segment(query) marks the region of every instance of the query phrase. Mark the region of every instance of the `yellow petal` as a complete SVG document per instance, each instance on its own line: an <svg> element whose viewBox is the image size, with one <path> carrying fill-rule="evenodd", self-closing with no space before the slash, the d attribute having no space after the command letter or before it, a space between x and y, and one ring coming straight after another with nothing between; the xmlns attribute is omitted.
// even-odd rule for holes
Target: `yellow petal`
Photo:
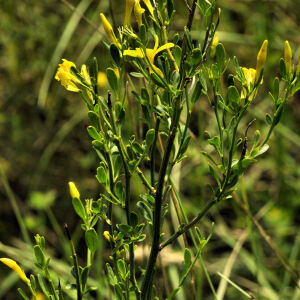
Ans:
<svg viewBox="0 0 300 300"><path fill-rule="evenodd" d="M174 47L174 44L172 43L167 43L158 48L155 52L155 56L160 52L167 49Z"/></svg>
<svg viewBox="0 0 300 300"><path fill-rule="evenodd" d="M62 85L68 90L74 92L78 92L81 90L75 85L77 84L81 84L81 83L77 77L72 73L71 68L72 67L76 68L76 65L72 62L65 59L62 59L63 63L59 65L58 69L55 76L55 79L61 82Z"/></svg>
<svg viewBox="0 0 300 300"><path fill-rule="evenodd" d="M161 70L153 64L151 64L149 71L151 73L153 73L155 71L157 73L163 78L164 76Z"/></svg>
<svg viewBox="0 0 300 300"><path fill-rule="evenodd" d="M142 49L141 48L137 48L134 50L125 50L123 53L123 55L134 57L140 58L144 58L145 56L145 55Z"/></svg>
<svg viewBox="0 0 300 300"><path fill-rule="evenodd" d="M68 183L69 187L70 194L72 198L78 198L78 199L80 198L80 194L74 182L70 182Z"/></svg>
<svg viewBox="0 0 300 300"><path fill-rule="evenodd" d="M30 280L27 278L25 273L21 268L14 260L7 258L0 258L0 261L6 265L10 268L14 270L24 282L26 282L29 286L30 284Z"/></svg>
<svg viewBox="0 0 300 300"><path fill-rule="evenodd" d="M152 16L154 19L154 9L150 1L151 0L143 0L144 3Z"/></svg>

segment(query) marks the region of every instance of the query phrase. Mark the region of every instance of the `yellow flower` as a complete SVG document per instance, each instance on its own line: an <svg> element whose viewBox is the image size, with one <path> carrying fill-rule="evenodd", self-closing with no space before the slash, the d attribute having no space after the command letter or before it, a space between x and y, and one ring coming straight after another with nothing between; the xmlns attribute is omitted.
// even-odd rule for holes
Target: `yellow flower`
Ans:
<svg viewBox="0 0 300 300"><path fill-rule="evenodd" d="M219 42L218 37L218 32L216 32L213 39L211 46L211 50L210 53L211 57L214 57L216 52L216 46L217 46Z"/></svg>
<svg viewBox="0 0 300 300"><path fill-rule="evenodd" d="M255 82L256 74L256 70L252 68L247 68L243 67L242 70L244 74L246 81L246 88L243 88L241 94L241 98L246 98L248 91L251 91L252 91L249 96L249 101L252 101L256 95L257 93L257 88L255 92L252 92ZM262 82L261 83L262 85Z"/></svg>
<svg viewBox="0 0 300 300"><path fill-rule="evenodd" d="M135 3L135 0L126 0L126 5L125 14L124 25L126 26L130 25L130 20L133 7Z"/></svg>
<svg viewBox="0 0 300 300"><path fill-rule="evenodd" d="M70 182L68 183L69 187L69 191L72 198L78 198L78 199L80 198L80 194L74 182Z"/></svg>
<svg viewBox="0 0 300 300"><path fill-rule="evenodd" d="M109 231L105 231L104 230L103 235L108 242L110 241L110 238Z"/></svg>
<svg viewBox="0 0 300 300"><path fill-rule="evenodd" d="M144 3L152 16L154 19L154 9L150 1L151 0L143 0Z"/></svg>
<svg viewBox="0 0 300 300"><path fill-rule="evenodd" d="M30 287L30 280L27 278L25 273L21 268L14 260L7 258L0 258L0 261L6 265L10 268L14 270L24 282L26 282Z"/></svg>
<svg viewBox="0 0 300 300"><path fill-rule="evenodd" d="M291 71L292 61L292 51L288 41L285 41L284 54L284 60L287 74L288 73L292 72Z"/></svg>
<svg viewBox="0 0 300 300"><path fill-rule="evenodd" d="M256 74L255 78L255 82L257 82L258 81L265 63L266 62L267 52L268 40L265 40L262 45L260 50L257 56Z"/></svg>
<svg viewBox="0 0 300 300"><path fill-rule="evenodd" d="M61 82L62 85L68 90L74 92L79 92L80 90L77 86L76 84L80 84L80 82L76 76L72 73L71 68L72 67L76 68L76 65L72 62L65 59L62 59L63 63L58 65L60 66L59 67L55 76L55 79Z"/></svg>
<svg viewBox="0 0 300 300"><path fill-rule="evenodd" d="M136 19L138 23L138 26L139 28L142 24L142 15L145 11L145 9L143 9L140 5L139 0L136 0L135 3L134 8L134 12Z"/></svg>
<svg viewBox="0 0 300 300"><path fill-rule="evenodd" d="M163 73L162 72L159 68L154 65L154 60L156 55L160 52L167 49L174 47L174 43L167 43L159 48L159 42L157 34L155 37L155 44L154 49L146 49L146 53L148 60L149 58L150 66L150 73L156 72L157 73L162 77L163 77ZM145 56L143 49L139 48L134 49L136 50L125 50L123 54L129 56L139 58L144 58Z"/></svg>
<svg viewBox="0 0 300 300"><path fill-rule="evenodd" d="M112 27L111 25L106 18L103 13L100 13L100 18L102 22L104 29L106 33L110 39L112 43L116 44L120 49L121 47L121 46L116 37Z"/></svg>

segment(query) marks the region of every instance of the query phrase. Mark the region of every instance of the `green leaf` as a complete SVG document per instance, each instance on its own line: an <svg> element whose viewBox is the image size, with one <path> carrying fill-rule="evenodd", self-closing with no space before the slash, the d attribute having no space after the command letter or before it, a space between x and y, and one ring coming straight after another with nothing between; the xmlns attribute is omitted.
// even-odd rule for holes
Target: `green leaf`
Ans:
<svg viewBox="0 0 300 300"><path fill-rule="evenodd" d="M130 72L129 75L136 78L144 78L144 75L142 73L136 72Z"/></svg>
<svg viewBox="0 0 300 300"><path fill-rule="evenodd" d="M99 121L100 121L98 114L93 111L89 111L88 114L89 119L93 127L94 126L98 132L100 129Z"/></svg>
<svg viewBox="0 0 300 300"><path fill-rule="evenodd" d="M105 148L104 144L102 140L95 140L91 142L93 143L92 144L94 148L100 151L103 151Z"/></svg>
<svg viewBox="0 0 300 300"><path fill-rule="evenodd" d="M107 78L110 86L113 91L117 92L118 88L118 78L114 70L115 69L109 68L108 67L106 71L107 75Z"/></svg>
<svg viewBox="0 0 300 300"><path fill-rule="evenodd" d="M155 130L153 129L149 129L146 134L146 145L148 149L152 144L154 142L155 136Z"/></svg>
<svg viewBox="0 0 300 300"><path fill-rule="evenodd" d="M229 106L233 108L234 109L238 109L240 105L241 101L239 93L236 87L234 86L230 86L228 89L228 96Z"/></svg>
<svg viewBox="0 0 300 300"><path fill-rule="evenodd" d="M101 166L97 168L97 173L96 177L100 184L106 185L107 181L107 174L104 168L104 167Z"/></svg>
<svg viewBox="0 0 300 300"><path fill-rule="evenodd" d="M115 44L111 44L110 49L110 53L114 61L117 65L118 66L120 66L121 60L121 55L122 55L119 49Z"/></svg>
<svg viewBox="0 0 300 300"><path fill-rule="evenodd" d="M173 49L174 57L177 64L179 67L181 60L181 55L182 51L180 47L177 44Z"/></svg>
<svg viewBox="0 0 300 300"><path fill-rule="evenodd" d="M279 122L281 118L283 111L284 107L284 103L281 103L274 114L274 121L273 119L274 125L277 125Z"/></svg>
<svg viewBox="0 0 300 300"><path fill-rule="evenodd" d="M141 40L143 45L147 45L147 30L145 25L143 23L139 29L139 36Z"/></svg>
<svg viewBox="0 0 300 300"><path fill-rule="evenodd" d="M122 289L119 284L116 284L114 287L116 296L116 300L125 300L125 297L123 295Z"/></svg>
<svg viewBox="0 0 300 300"><path fill-rule="evenodd" d="M191 253L189 249L187 248L185 248L184 253L184 259L185 269L187 270L190 266L192 262L191 261Z"/></svg>
<svg viewBox="0 0 300 300"><path fill-rule="evenodd" d="M140 212L147 221L152 222L152 212L148 205L141 201L140 200L137 204L137 208L138 208Z"/></svg>
<svg viewBox="0 0 300 300"><path fill-rule="evenodd" d="M123 234L127 236L132 232L133 228L130 226L126 224L118 224L117 227Z"/></svg>
<svg viewBox="0 0 300 300"><path fill-rule="evenodd" d="M167 0L167 9L169 21L171 19L174 9L174 7L173 0Z"/></svg>
<svg viewBox="0 0 300 300"><path fill-rule="evenodd" d="M115 186L115 193L117 197L118 197L121 203L125 203L125 192L123 184L119 181L118 181Z"/></svg>
<svg viewBox="0 0 300 300"><path fill-rule="evenodd" d="M86 244L89 250L93 253L95 252L98 246L98 236L95 230L93 228L91 229L90 229L85 232L85 236Z"/></svg>
<svg viewBox="0 0 300 300"><path fill-rule="evenodd" d="M254 134L253 143L253 147L256 147L258 144L260 139L260 135L261 135L259 130L256 130Z"/></svg>
<svg viewBox="0 0 300 300"><path fill-rule="evenodd" d="M43 278L41 274L37 274L37 278L38 278L39 285L44 295L48 295L48 291L47 291L45 283Z"/></svg>
<svg viewBox="0 0 300 300"><path fill-rule="evenodd" d="M187 43L190 50L194 49L193 48L192 40L191 35L189 30L185 25L184 29L185 35L187 39Z"/></svg>
<svg viewBox="0 0 300 300"><path fill-rule="evenodd" d="M226 56L225 50L224 46L220 43L216 46L216 54L217 66L220 72L221 73L222 73L224 68Z"/></svg>
<svg viewBox="0 0 300 300"><path fill-rule="evenodd" d="M91 266L87 266L83 268L81 272L81 277L82 289L84 290L86 285L89 273L90 267Z"/></svg>
<svg viewBox="0 0 300 300"><path fill-rule="evenodd" d="M274 80L273 85L273 93L275 101L275 103L277 103L279 95L279 80L277 76Z"/></svg>
<svg viewBox="0 0 300 300"><path fill-rule="evenodd" d="M221 189L221 184L220 179L215 169L216 168L213 168L210 164L209 167L210 171L217 183L220 189Z"/></svg>
<svg viewBox="0 0 300 300"><path fill-rule="evenodd" d="M121 276L125 281L126 278L126 267L125 263L123 259L119 259L117 262L117 264L118 270Z"/></svg>
<svg viewBox="0 0 300 300"><path fill-rule="evenodd" d="M34 253L37 261L39 265L43 268L45 263L45 258L44 254L39 245L36 245L32 248L34 248Z"/></svg>
<svg viewBox="0 0 300 300"><path fill-rule="evenodd" d="M17 289L17 290L22 297L22 298L26 300L30 300L29 296L28 298L24 291L20 288Z"/></svg>
<svg viewBox="0 0 300 300"><path fill-rule="evenodd" d="M191 98L191 102L194 106L195 103L200 97L202 89L202 85L200 81L197 81L197 82L193 91Z"/></svg>
<svg viewBox="0 0 300 300"><path fill-rule="evenodd" d="M286 73L285 63L283 58L281 58L280 61L279 68L281 77L284 78L285 78L287 74Z"/></svg>
<svg viewBox="0 0 300 300"><path fill-rule="evenodd" d="M265 144L264 146L260 147L257 153L253 156L251 157L257 157L263 154L269 149L269 145Z"/></svg>
<svg viewBox="0 0 300 300"><path fill-rule="evenodd" d="M134 212L131 212L130 215L130 222L131 226L135 227L136 226L138 225L139 221L138 215Z"/></svg>
<svg viewBox="0 0 300 300"><path fill-rule="evenodd" d="M108 274L109 283L113 286L115 286L118 282L117 278L114 273L111 267L107 262L106 265L106 266Z"/></svg>
<svg viewBox="0 0 300 300"><path fill-rule="evenodd" d="M199 65L202 61L202 51L198 48L194 48L196 49L193 49L190 57L189 60L192 65L193 66L195 67Z"/></svg>
<svg viewBox="0 0 300 300"><path fill-rule="evenodd" d="M272 118L267 112L266 114L266 120L269 126L270 125L272 124Z"/></svg>
<svg viewBox="0 0 300 300"><path fill-rule="evenodd" d="M88 126L87 129L88 133L92 138L96 140L100 140L102 137L98 132L94 126Z"/></svg>
<svg viewBox="0 0 300 300"><path fill-rule="evenodd" d="M220 142L220 138L219 136L215 136L215 137L208 139L208 143L213 146L214 146L214 147L220 155L220 147L221 143Z"/></svg>
<svg viewBox="0 0 300 300"><path fill-rule="evenodd" d="M72 199L72 204L75 211L79 217L83 220L85 219L85 210L83 205L80 199L79 199L75 197L75 198Z"/></svg>
<svg viewBox="0 0 300 300"><path fill-rule="evenodd" d="M30 277L30 282L32 287L35 292L36 289L36 282L35 278L33 274L31 274Z"/></svg>
<svg viewBox="0 0 300 300"><path fill-rule="evenodd" d="M205 94L207 93L207 85L204 73L202 70L199 72L199 79L201 83L202 89Z"/></svg>
<svg viewBox="0 0 300 300"><path fill-rule="evenodd" d="M164 83L161 78L157 75L155 74L157 73L151 73L151 76L150 74L152 81L153 79L154 83L160 87L164 88L166 87Z"/></svg>

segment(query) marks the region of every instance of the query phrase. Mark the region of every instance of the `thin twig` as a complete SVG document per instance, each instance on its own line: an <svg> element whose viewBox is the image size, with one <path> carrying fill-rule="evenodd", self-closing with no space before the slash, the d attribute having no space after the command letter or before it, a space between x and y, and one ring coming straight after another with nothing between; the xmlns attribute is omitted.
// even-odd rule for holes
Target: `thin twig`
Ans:
<svg viewBox="0 0 300 300"><path fill-rule="evenodd" d="M102 35L103 35L103 33L99 28L99 27L92 22L86 17L75 7L67 0L60 0L73 11L81 18L87 22L90 26Z"/></svg>

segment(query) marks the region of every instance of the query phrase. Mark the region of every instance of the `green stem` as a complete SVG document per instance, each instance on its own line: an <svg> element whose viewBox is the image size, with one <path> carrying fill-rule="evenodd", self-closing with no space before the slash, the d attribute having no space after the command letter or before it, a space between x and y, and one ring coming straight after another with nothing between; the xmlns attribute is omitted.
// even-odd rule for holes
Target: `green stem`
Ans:
<svg viewBox="0 0 300 300"><path fill-rule="evenodd" d="M159 251L160 232L161 226L161 212L163 195L164 181L174 141L175 138L181 110L180 107L180 103L181 97L177 97L175 104L175 110L173 120L172 120L170 136L169 136L165 153L163 159L159 174L158 182L155 200L154 216L153 225L153 238L151 250L144 279L142 285L141 292L142 290L142 299L149 299L151 290L154 271L154 269Z"/></svg>
<svg viewBox="0 0 300 300"><path fill-rule="evenodd" d="M220 137L221 147L220 145L221 149L222 157L221 157L223 165L224 165L224 161L223 146L224 143L223 138L223 130L224 130L221 124L221 123L218 111L218 96L216 95L215 86L214 88L214 110L216 117L218 128Z"/></svg>
<svg viewBox="0 0 300 300"><path fill-rule="evenodd" d="M238 116L236 120L236 123L233 130L231 145L229 153L227 168L227 171L221 188L217 197L217 201L221 200L221 198L226 189L230 175L233 157L234 148L235 148L236 137L238 126L240 122L240 121L248 107L250 103L248 100L248 102L246 101L247 104L243 107Z"/></svg>
<svg viewBox="0 0 300 300"><path fill-rule="evenodd" d="M73 262L76 278L77 299L78 300L82 300L82 291L81 284L79 267L78 263L77 256L73 242L71 238L71 237L67 224L65 224L65 229L70 245L72 254Z"/></svg>
<svg viewBox="0 0 300 300"><path fill-rule="evenodd" d="M157 118L156 120L155 131L155 135L153 143L151 147L151 156L150 160L151 164L151 185L154 186L155 182L155 156L156 144L158 136L160 123L160 119Z"/></svg>

